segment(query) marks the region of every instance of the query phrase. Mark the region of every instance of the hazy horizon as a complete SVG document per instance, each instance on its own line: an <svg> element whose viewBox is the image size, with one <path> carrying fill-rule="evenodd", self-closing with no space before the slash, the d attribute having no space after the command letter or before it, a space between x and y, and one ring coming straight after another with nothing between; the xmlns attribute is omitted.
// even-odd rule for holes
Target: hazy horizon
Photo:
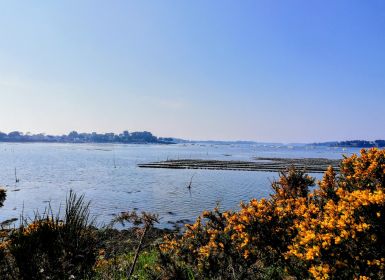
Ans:
<svg viewBox="0 0 385 280"><path fill-rule="evenodd" d="M81 132L151 131L155 136L200 140L245 140L262 142L305 143L362 139L367 140L385 139L385 116L383 106L385 100L385 1L329 1L315 2L303 1L209 1L180 2L176 1L129 2L123 1L106 2L88 0L59 2L4 1L0 3L0 82L0 132L18 131L59 135L74 130Z"/></svg>
<svg viewBox="0 0 385 280"><path fill-rule="evenodd" d="M302 141L297 142L291 141L267 141L252 139L240 139L235 137L234 139L201 139L187 138L182 136L166 135L153 135L159 137L169 137L182 140L193 141L200 142L198 141L208 142L212 141L225 142L247 142L266 143L289 144L302 144L323 143L339 141L347 141L362 140L366 141L385 140L380 138L372 139L332 139L321 141L317 140L311 141ZM145 130L136 130L134 131L132 130L125 129L121 131L76 131L78 133L88 133L90 134L95 132L99 134L112 133L118 135L125 131L134 132L142 132ZM22 131L17 131L26 134L40 134L56 136L67 135L75 130L65 132L54 134L56 133L48 133L39 131L35 132L27 131L28 132ZM7 134L18 130L12 130L10 131L0 131ZM153 133L150 130L149 132Z"/></svg>

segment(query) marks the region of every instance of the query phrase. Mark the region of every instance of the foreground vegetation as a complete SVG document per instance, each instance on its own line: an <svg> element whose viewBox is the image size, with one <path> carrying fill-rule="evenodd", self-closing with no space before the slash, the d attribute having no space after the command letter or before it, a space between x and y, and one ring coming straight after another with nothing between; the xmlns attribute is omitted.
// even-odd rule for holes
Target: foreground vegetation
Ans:
<svg viewBox="0 0 385 280"><path fill-rule="evenodd" d="M354 155L343 160L338 175L331 166L325 173L322 180L317 183L318 187L312 191L308 188L317 182L303 171L290 168L280 174L278 181L272 183L273 193L270 198L242 203L239 211L221 211L217 208L212 211L206 211L191 225L187 225L183 233L166 234L153 228L157 216L146 214L126 213L118 217L117 221L130 223L137 226L128 231L117 231L110 228L96 229L89 218L88 205L71 193L67 201L67 209L63 221L52 215L36 216L34 220L25 223L18 229L2 232L0 251L0 274L12 279L299 279L385 279L385 150L371 149L361 151L361 156ZM0 205L3 200L0 190Z"/></svg>

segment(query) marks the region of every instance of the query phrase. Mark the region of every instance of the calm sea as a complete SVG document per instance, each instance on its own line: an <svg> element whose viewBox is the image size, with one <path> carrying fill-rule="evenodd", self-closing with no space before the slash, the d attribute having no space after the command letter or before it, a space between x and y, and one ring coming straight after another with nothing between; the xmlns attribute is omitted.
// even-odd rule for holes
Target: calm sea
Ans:
<svg viewBox="0 0 385 280"><path fill-rule="evenodd" d="M254 157L308 157L341 158L343 154L357 153L358 149L350 149L318 147L267 145L213 145L209 144L147 145L71 144L28 144L0 143L0 185L8 190L5 205L0 210L0 221L12 218L19 218L22 212L27 216L32 216L35 210L42 212L50 204L55 211L62 207L70 188L80 194L84 194L86 199L91 201L92 214L96 216L99 224L109 223L115 214L125 211L135 209L158 213L161 218L160 227L171 227L171 223L180 220L194 220L204 209L212 209L219 202L221 209L237 209L240 201L247 201L252 198L268 197L271 192L270 182L277 177L277 173L241 171L144 169L138 168L136 164L171 159L203 159L250 160ZM15 167L20 181L15 184ZM191 192L187 187L192 177Z"/></svg>

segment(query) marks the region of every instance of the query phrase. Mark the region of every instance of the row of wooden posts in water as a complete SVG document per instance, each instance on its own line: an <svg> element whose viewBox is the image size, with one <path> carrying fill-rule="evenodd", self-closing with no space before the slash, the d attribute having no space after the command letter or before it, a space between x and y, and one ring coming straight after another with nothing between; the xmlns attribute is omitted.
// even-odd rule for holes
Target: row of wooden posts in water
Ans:
<svg viewBox="0 0 385 280"><path fill-rule="evenodd" d="M328 159L322 158L276 158L258 157L251 161L237 161L213 160L191 159L187 159L169 160L142 164L138 164L139 167L144 168L156 168L179 169L197 169L220 170L256 171L273 172L281 171L291 166L293 166L299 169L304 170L309 173L324 173L330 165L338 172L341 160Z"/></svg>

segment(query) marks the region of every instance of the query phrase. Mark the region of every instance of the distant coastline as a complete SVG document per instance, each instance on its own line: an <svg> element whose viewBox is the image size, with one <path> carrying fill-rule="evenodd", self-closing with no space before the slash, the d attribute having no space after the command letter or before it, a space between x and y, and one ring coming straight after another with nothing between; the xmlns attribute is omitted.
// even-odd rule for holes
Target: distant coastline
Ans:
<svg viewBox="0 0 385 280"><path fill-rule="evenodd" d="M315 143L311 145L320 146L336 147L355 148L369 148L376 147L381 148L385 147L385 140L377 140L373 141L361 140L350 140L346 141L335 141L333 142Z"/></svg>
<svg viewBox="0 0 385 280"><path fill-rule="evenodd" d="M111 133L99 133L95 132L89 133L80 133L76 131L73 131L68 134L58 135L49 135L44 133L34 134L17 131L6 133L0 132L0 142L19 143L105 143L128 144L197 144L197 143L213 145L224 145L247 144L251 145L256 144L274 144L285 145L281 143L275 143L248 141L244 141L240 140L236 141L196 140L188 140L171 137L158 137L147 131L142 131L130 132L126 130L119 134ZM306 143L297 144L293 143L288 145L303 146L319 146L330 147L353 148L370 148L374 147L381 148L385 148L385 140L377 140L373 141L365 140L348 140L344 141L334 141L314 143L304 144Z"/></svg>
<svg viewBox="0 0 385 280"><path fill-rule="evenodd" d="M66 135L47 135L43 133L37 134L24 133L17 131L7 133L0 132L0 142L27 143L98 143L107 143L130 144L174 144L176 143L173 138L156 137L152 133L147 131L139 132L131 132L125 131L119 134L111 133L106 133L102 134L94 132L92 133L80 133L73 131Z"/></svg>

